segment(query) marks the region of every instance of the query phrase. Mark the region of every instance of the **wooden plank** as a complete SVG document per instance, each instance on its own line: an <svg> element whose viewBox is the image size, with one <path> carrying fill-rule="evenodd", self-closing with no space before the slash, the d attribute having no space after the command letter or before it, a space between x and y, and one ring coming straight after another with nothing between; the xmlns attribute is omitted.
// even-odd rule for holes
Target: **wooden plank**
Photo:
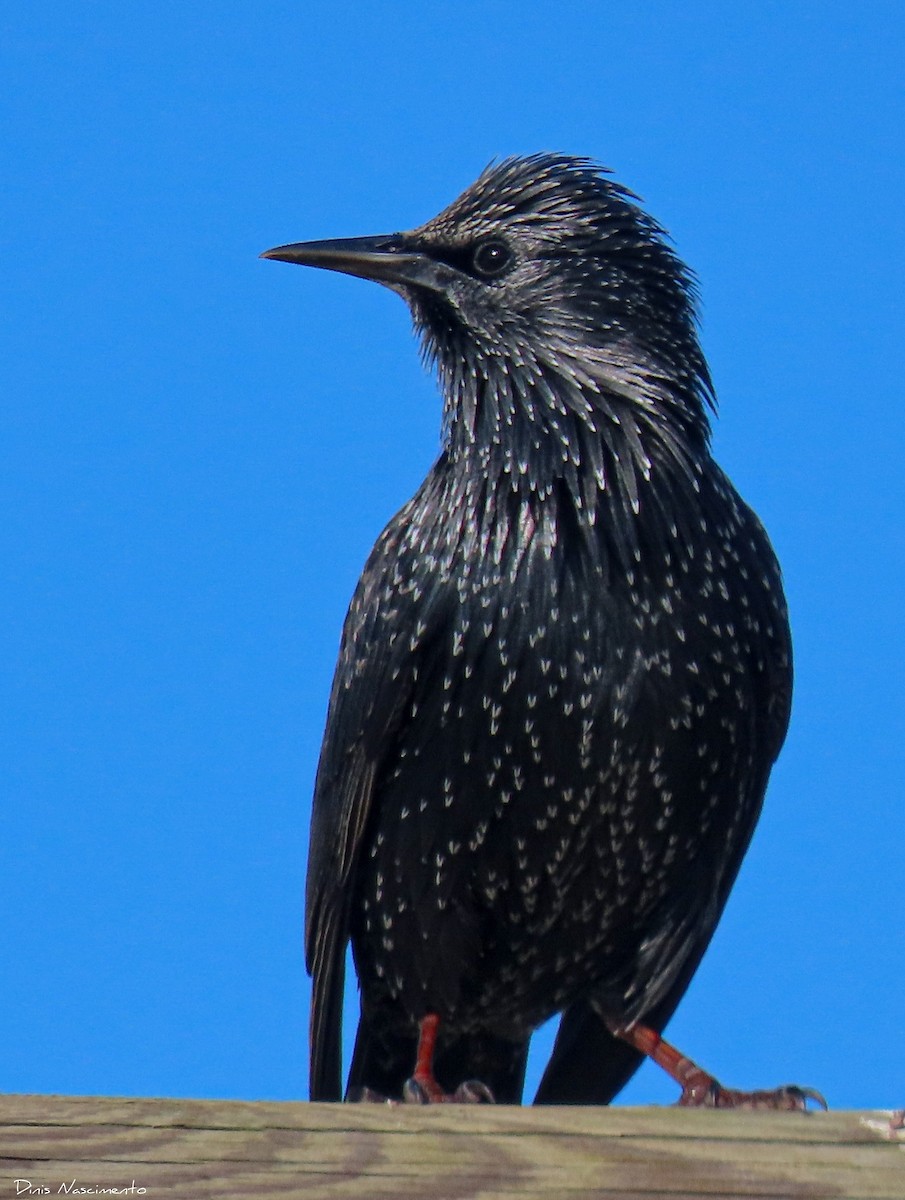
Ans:
<svg viewBox="0 0 905 1200"><path fill-rule="evenodd" d="M0 1096L0 1196L78 1194L77 1187L131 1189L118 1193L176 1200L304 1197L308 1200L416 1198L486 1200L501 1197L589 1200L593 1197L659 1198L747 1197L751 1200L846 1197L862 1200L905 1200L905 1133L890 1129L890 1113L739 1113L657 1108L529 1108L474 1106L403 1107L314 1105L295 1103L21 1096Z"/></svg>

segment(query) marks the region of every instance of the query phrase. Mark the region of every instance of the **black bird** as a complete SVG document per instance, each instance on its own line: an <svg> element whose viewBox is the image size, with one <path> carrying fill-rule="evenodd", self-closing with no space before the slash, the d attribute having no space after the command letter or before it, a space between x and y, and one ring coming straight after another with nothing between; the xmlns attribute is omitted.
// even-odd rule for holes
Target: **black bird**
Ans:
<svg viewBox="0 0 905 1200"><path fill-rule="evenodd" d="M538 1101L607 1103L649 1053L683 1085L683 1102L805 1107L809 1089L731 1093L659 1039L714 932L757 820L769 775L788 726L792 676L789 628L779 569L766 533L710 456L708 414L715 397L697 334L694 284L662 228L589 159L541 154L494 164L442 214L410 233L282 246L263 255L380 281L404 297L443 392L443 449L423 484L382 533L369 557L346 618L315 789L307 893L306 948L313 984L310 1093L314 1100L340 1100L344 956L350 938L361 989L361 1015L348 1086L348 1095L519 1102L530 1033L557 1011L565 1013Z"/></svg>

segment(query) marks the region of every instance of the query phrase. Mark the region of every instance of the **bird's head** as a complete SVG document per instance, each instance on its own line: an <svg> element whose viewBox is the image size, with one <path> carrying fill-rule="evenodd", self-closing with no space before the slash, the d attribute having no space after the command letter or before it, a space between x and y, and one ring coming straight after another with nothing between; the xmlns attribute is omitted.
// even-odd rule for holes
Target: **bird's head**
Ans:
<svg viewBox="0 0 905 1200"><path fill-rule="evenodd" d="M707 439L705 404L712 399L710 382L697 337L693 278L673 251L662 228L641 210L633 196L588 160L549 153L494 163L450 206L418 229L392 235L294 244L267 251L263 257L331 269L377 281L400 293L408 302L429 359L436 360L448 396L477 381L507 380L520 391L552 389L573 412L595 411L609 401L659 407L689 433Z"/></svg>

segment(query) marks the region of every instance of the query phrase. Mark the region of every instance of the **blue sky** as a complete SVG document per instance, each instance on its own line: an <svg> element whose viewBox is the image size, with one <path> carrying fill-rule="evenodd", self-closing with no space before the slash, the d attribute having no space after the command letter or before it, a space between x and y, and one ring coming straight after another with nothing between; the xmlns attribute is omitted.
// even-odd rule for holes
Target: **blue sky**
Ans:
<svg viewBox="0 0 905 1200"><path fill-rule="evenodd" d="M795 638L797 681L793 723L756 838L716 939L670 1030L679 1045L733 1086L817 1085L836 1108L905 1103L903 868L903 524L902 520L903 26L899 4L658 2L632 6L511 4L47 3L37 0L0 17L2 220L0 627L0 802L3 888L0 1091L266 1098L305 1096L308 986L300 951L309 801L341 623L364 558L382 525L413 491L438 449L439 405L398 298L370 284L257 260L259 251L284 241L394 231L433 216L495 156L546 149L594 156L643 197L701 279L704 341L721 401L715 453L767 526L784 567ZM621 1097L626 1102L672 1101L676 1089L648 1066Z"/></svg>

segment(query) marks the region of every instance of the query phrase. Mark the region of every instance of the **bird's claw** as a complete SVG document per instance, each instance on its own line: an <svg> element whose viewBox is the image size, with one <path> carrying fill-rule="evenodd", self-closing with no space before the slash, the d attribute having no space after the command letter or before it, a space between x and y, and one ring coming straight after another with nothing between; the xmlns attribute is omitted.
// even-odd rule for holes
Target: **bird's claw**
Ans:
<svg viewBox="0 0 905 1200"><path fill-rule="evenodd" d="M711 1075L665 1040L656 1030L639 1022L624 1024L610 1018L606 1023L611 1033L650 1058L666 1071L682 1090L678 1105L690 1107L750 1109L781 1111L806 1111L811 1101L825 1110L829 1107L824 1097L815 1089L789 1085L770 1090L748 1092L725 1088Z"/></svg>
<svg viewBox="0 0 905 1200"><path fill-rule="evenodd" d="M491 1090L488 1086L479 1080L472 1079L461 1083L454 1094L454 1100L460 1103L479 1104L495 1104L495 1099Z"/></svg>
<svg viewBox="0 0 905 1200"><path fill-rule="evenodd" d="M450 1103L476 1104L483 1103L494 1104L495 1100L491 1091L485 1084L478 1080L468 1080L461 1083L453 1093L446 1093L434 1079L425 1077L410 1077L403 1085L403 1102L417 1104Z"/></svg>
<svg viewBox="0 0 905 1200"><path fill-rule="evenodd" d="M730 1109L747 1109L781 1111L808 1111L808 1103L812 1102L824 1110L828 1110L828 1104L822 1094L813 1088L788 1085L769 1090L743 1091L726 1088L701 1068L696 1068L687 1075L678 1106Z"/></svg>

